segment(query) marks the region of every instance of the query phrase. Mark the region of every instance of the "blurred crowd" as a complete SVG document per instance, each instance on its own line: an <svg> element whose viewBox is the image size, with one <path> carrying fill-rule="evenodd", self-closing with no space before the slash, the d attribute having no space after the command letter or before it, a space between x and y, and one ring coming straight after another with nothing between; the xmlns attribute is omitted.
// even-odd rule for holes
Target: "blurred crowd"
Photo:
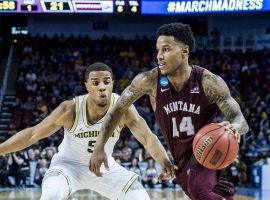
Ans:
<svg viewBox="0 0 270 200"><path fill-rule="evenodd" d="M115 82L114 91L119 94L139 72L148 70L156 66L155 43L156 37L137 36L131 40L113 37L105 37L93 40L88 37L77 37L71 36L66 38L62 35L56 35L52 38L37 35L18 42L16 46L16 54L19 64L16 82L16 101L13 105L13 121L9 124L5 138L7 139L22 129L34 125L46 117L63 100L71 99L77 95L86 93L84 86L84 70L88 65L98 61L106 63L113 69ZM193 52L190 57L190 63L204 67L222 77L228 85L232 95L240 105L243 113L247 120L250 127L249 132L242 139L240 147L240 156L224 173L237 185L250 186L250 171L249 166L266 163L266 158L270 156L270 130L269 126L270 108L270 51L266 49L262 51L248 51L244 53L240 51L230 52L232 51L204 50ZM43 177L49 166L52 156L57 152L57 148L63 137L63 129L59 131L50 137L40 141L24 151L13 153L0 158L0 186L35 186L40 185ZM124 167L141 175L139 179L146 187L175 187L173 181L169 181L162 184L157 184L157 176L161 169L130 133L126 128L121 133L121 137L115 148L113 156ZM151 128L163 142L163 138L150 106L149 98L143 96L135 104L139 112L145 119ZM218 121L224 120L220 114Z"/></svg>

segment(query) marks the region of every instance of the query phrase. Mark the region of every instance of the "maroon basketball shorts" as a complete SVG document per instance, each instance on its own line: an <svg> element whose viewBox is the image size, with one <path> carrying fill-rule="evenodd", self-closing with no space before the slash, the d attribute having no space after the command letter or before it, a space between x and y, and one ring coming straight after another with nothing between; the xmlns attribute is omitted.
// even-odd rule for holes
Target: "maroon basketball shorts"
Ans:
<svg viewBox="0 0 270 200"><path fill-rule="evenodd" d="M176 182L180 184L185 193L193 200L233 200L232 196L234 195L235 191L233 184L229 183L226 179L220 176L220 171L214 170L209 169L204 167L196 161L193 155L185 166L180 168L182 169L177 176Z"/></svg>

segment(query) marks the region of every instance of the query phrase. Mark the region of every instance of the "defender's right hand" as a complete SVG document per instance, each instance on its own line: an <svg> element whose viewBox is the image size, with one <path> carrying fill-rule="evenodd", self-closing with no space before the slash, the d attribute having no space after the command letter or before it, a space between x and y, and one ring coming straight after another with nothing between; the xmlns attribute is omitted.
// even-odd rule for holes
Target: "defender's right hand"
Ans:
<svg viewBox="0 0 270 200"><path fill-rule="evenodd" d="M108 162L106 154L104 150L104 148L100 149L95 149L92 155L91 156L89 164L89 168L91 172L93 172L96 176L101 177L103 176L103 173L99 170L103 162L105 167L108 171L109 169Z"/></svg>
<svg viewBox="0 0 270 200"><path fill-rule="evenodd" d="M167 166L163 168L158 178L159 183L162 183L164 180L173 179L176 177L175 174L178 169L178 167L177 166L172 164L168 164Z"/></svg>

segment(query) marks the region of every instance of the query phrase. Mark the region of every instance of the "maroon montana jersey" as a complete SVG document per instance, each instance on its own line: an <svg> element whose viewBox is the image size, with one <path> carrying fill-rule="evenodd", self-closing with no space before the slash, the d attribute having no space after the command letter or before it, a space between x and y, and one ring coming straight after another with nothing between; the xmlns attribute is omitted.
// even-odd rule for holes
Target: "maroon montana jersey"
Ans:
<svg viewBox="0 0 270 200"><path fill-rule="evenodd" d="M176 165L181 169L193 154L192 149L192 143L196 132L204 126L215 121L215 118L217 110L216 104L209 103L202 86L202 79L204 68L197 66L191 65L192 69L188 82L185 84L181 91L177 92L169 82L166 76L162 75L158 68L158 74L156 102L156 108L155 115L170 151L171 151L173 157Z"/></svg>

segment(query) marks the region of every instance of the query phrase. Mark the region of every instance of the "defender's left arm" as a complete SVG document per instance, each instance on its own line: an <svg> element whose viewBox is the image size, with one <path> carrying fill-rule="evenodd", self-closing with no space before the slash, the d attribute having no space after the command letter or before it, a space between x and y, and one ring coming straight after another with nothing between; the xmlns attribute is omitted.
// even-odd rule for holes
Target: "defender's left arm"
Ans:
<svg viewBox="0 0 270 200"><path fill-rule="evenodd" d="M122 118L122 123L124 123L130 130L134 136L144 147L150 154L153 158L155 160L161 165L163 169L163 173L167 174L170 177L174 177L175 175L174 171L178 168L172 164L164 148L161 143L157 137L150 129L145 121L138 113L135 107L132 104Z"/></svg>
<svg viewBox="0 0 270 200"><path fill-rule="evenodd" d="M228 87L224 80L220 77L212 73L207 70L205 70L203 76L203 85L204 91L210 103L216 103L221 111L229 122L223 122L224 125L232 129L236 135L240 134L241 135L248 133L249 127L242 113L239 105L231 95Z"/></svg>

